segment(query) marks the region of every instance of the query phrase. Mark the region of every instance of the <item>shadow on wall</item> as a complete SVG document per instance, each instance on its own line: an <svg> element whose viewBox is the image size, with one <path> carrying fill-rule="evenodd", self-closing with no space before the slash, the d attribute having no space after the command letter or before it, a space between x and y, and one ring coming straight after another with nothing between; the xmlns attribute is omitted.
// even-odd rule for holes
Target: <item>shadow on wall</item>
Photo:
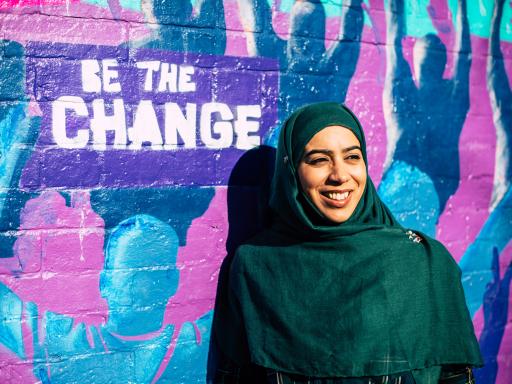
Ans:
<svg viewBox="0 0 512 384"><path fill-rule="evenodd" d="M226 247L227 255L222 264L219 275L216 299L216 308L222 303L226 303L225 299L228 274L232 259L239 245L243 243L263 229L271 224L271 213L268 204L270 193L270 186L274 169L276 152L274 148L266 146L261 146L245 153L239 160L233 169L228 182L228 211L229 229ZM208 382L213 380L219 360L224 359L218 347L214 331L215 327L212 327L212 334L210 340L210 350L208 360ZM254 372L255 376L250 378L257 383L265 380L258 381L259 372ZM241 381L249 383L249 378L245 378ZM215 314L226 311L215 310ZM220 320L214 317L214 322Z"/></svg>

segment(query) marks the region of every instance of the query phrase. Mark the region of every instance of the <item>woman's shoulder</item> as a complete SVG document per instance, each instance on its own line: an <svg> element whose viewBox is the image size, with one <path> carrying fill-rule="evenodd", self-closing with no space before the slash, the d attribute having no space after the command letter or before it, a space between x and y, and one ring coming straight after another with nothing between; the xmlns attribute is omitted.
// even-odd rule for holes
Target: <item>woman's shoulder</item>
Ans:
<svg viewBox="0 0 512 384"><path fill-rule="evenodd" d="M280 232L270 228L261 231L247 240L237 247L234 255L233 262L239 266L245 264L249 264L253 267L255 263L258 264L268 262L270 259L274 259L279 252L280 248L300 243L299 240L291 238Z"/></svg>
<svg viewBox="0 0 512 384"><path fill-rule="evenodd" d="M443 268L447 267L451 267L460 273L460 268L452 255L446 246L440 241L422 232L411 229L405 229L406 234L411 241L422 245L423 254L427 256L432 261Z"/></svg>
<svg viewBox="0 0 512 384"><path fill-rule="evenodd" d="M246 251L255 252L260 251L265 252L269 248L273 248L292 245L301 242L297 239L291 238L285 234L275 230L273 228L269 228L261 231L256 234L245 241L238 247L237 252L248 252Z"/></svg>

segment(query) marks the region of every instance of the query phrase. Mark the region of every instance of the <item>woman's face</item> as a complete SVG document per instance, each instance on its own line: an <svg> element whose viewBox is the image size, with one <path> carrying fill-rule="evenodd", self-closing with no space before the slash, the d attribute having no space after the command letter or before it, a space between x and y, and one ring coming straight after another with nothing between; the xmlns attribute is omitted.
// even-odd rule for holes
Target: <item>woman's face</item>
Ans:
<svg viewBox="0 0 512 384"><path fill-rule="evenodd" d="M359 141L349 129L339 126L329 126L315 134L305 147L304 153L298 168L299 179L303 190L310 200L327 219L335 223L341 223L349 219L356 207L364 191L367 177L365 163L363 159Z"/></svg>

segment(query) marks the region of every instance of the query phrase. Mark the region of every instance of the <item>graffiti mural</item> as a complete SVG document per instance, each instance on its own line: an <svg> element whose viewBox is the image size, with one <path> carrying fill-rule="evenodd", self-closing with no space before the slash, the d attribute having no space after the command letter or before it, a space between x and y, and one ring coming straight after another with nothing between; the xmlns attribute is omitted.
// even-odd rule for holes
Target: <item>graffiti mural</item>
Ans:
<svg viewBox="0 0 512 384"><path fill-rule="evenodd" d="M443 78L447 57L447 48L436 34L429 33L415 41L412 57L416 79L415 84L411 68L403 55L402 42L406 30L404 10L404 2L391 0L387 14L387 26L386 79L383 99L387 130L387 142L386 171L379 189L381 195L390 208L406 225L420 229L431 236L435 236L435 225L440 214L444 209L448 199L455 191L459 183L459 166L458 145L459 139L469 107L469 73L471 62L471 48L466 0L458 1L455 51L456 55L452 78ZM400 202L397 198L405 185L416 189L406 201ZM397 206L405 202L408 206ZM450 155L442 157L443 152Z"/></svg>
<svg viewBox="0 0 512 384"><path fill-rule="evenodd" d="M512 3L504 0L339 0L196 0L192 1L132 0L17 1L0 3L0 315L0 383L206 383L215 360L210 334L219 269L225 256L266 221L264 200L280 123L301 104L323 100L345 102L359 115L366 131L370 172L383 198L403 224L434 236L446 245L460 264L467 302L487 365L475 373L480 383L507 384L512 380L511 280L512 276L512 165Z"/></svg>

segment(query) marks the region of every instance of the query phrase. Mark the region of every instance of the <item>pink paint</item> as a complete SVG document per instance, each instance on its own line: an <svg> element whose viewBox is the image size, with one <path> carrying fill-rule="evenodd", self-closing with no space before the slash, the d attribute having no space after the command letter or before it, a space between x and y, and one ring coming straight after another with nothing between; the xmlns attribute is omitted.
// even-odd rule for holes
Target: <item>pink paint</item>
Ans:
<svg viewBox="0 0 512 384"><path fill-rule="evenodd" d="M193 220L187 234L187 241L185 246L179 248L177 263L180 273L179 287L176 294L169 300L164 323L171 324L182 324L187 321L194 321L213 308L219 268L226 254L226 241L228 233L227 204L227 187L217 187L216 193L204 215Z"/></svg>
<svg viewBox="0 0 512 384"><path fill-rule="evenodd" d="M104 221L91 209L88 192L72 192L71 206L67 206L64 197L55 191L46 191L36 198L29 200L22 211L20 232L14 247L15 257L1 260L0 280L14 291L23 302L31 301L37 303L40 315L45 311L66 314L87 325L98 325L105 322L108 311L106 302L99 295L99 275L103 267ZM193 221L187 235L187 245L179 249L177 263L180 270L180 281L177 293L170 299L162 327L174 323L178 330L184 322L195 320L213 308L219 267L225 255L225 243L228 232L227 209L227 191L225 187L220 187L204 215ZM135 339L144 339L145 334Z"/></svg>
<svg viewBox="0 0 512 384"><path fill-rule="evenodd" d="M82 322L88 325L99 324L105 321L107 313L106 302L99 296L99 272L103 265L103 220L92 211L87 192L72 192L70 207L66 206L65 200L58 192L47 191L27 202L21 214L19 235L14 246L14 257L9 259L0 259L0 280L17 294L24 303L30 301L37 304L40 319L46 310L66 314L74 318L76 322ZM24 346L28 362L24 363L16 356L0 346L0 361L6 365L0 369L0 382L27 383L35 381L32 371L33 344L32 331L27 323L28 319L24 318L22 324ZM44 340L44 330L39 320L40 336Z"/></svg>
<svg viewBox="0 0 512 384"><path fill-rule="evenodd" d="M81 0L22 0L5 0L0 3L0 9L22 8L23 7L38 7L44 5L51 5L55 6L56 5L63 6L69 3L77 3Z"/></svg>
<svg viewBox="0 0 512 384"><path fill-rule="evenodd" d="M9 287L24 301L32 301L37 304L40 316L48 310L73 317L76 323L81 322L87 325L97 325L105 322L108 312L107 304L99 295L99 274L103 266L103 251L104 221L91 209L88 192L72 192L71 207L66 206L65 200L58 192L46 191L36 198L28 201L21 214L21 230L15 245L15 256L0 265L1 271L6 275L0 275L0 280ZM154 381L163 373L174 351L179 333L183 323L197 319L213 308L219 268L225 255L225 243L228 232L227 207L227 188L220 187L204 215L192 222L187 234L187 244L179 249L177 263L181 275L177 294L170 299L161 329L168 324L175 324L175 330L172 341L161 364ZM4 349L0 349L0 361L6 362L6 368L0 368L0 378L2 382L16 378L18 382L34 382L31 364L22 364L17 356ZM28 357L32 355L32 339L30 331L25 330L24 335L28 349ZM39 320L40 339L44 339L44 330ZM138 340L148 339L149 334L130 338Z"/></svg>
<svg viewBox="0 0 512 384"><path fill-rule="evenodd" d="M145 21L143 13L129 9L125 9L121 7L118 0L106 0L110 7L106 8L101 6L84 2L74 1L65 7L48 5L41 7L44 14L56 16L67 17L71 16L85 19L90 18L104 18L108 20L113 20L119 23L133 22L142 23Z"/></svg>
<svg viewBox="0 0 512 384"><path fill-rule="evenodd" d="M458 190L448 201L445 210L439 220L436 237L445 244L457 261L459 261L469 245L473 242L488 216L488 209L492 192L492 181L494 170L494 151L496 144L495 128L492 119L492 112L486 85L486 66L487 40L477 37L472 37L473 61L470 74L470 109L459 141L460 171L460 182Z"/></svg>
<svg viewBox="0 0 512 384"><path fill-rule="evenodd" d="M32 362L22 362L16 355L0 344L0 382L5 384L34 383L37 381L33 374L33 367Z"/></svg>
<svg viewBox="0 0 512 384"><path fill-rule="evenodd" d="M454 33L452 14L449 7L447 2L444 0L430 0L430 4L426 7L435 29L436 29L441 36L446 37Z"/></svg>
<svg viewBox="0 0 512 384"><path fill-rule="evenodd" d="M274 4L277 2L273 2L272 11L272 22L273 28L276 34L282 39L287 40L289 36L290 13L280 11L280 8L279 4Z"/></svg>
<svg viewBox="0 0 512 384"><path fill-rule="evenodd" d="M143 41L151 36L151 29L146 26L144 15L140 12L129 10L118 6L116 2L112 1L112 10L74 0L69 1L61 0L9 0L5 3L1 3L0 8L12 8L11 3L20 3L10 13L0 14L0 23L2 27L2 37L24 43L28 41L51 41L65 43L112 45L118 45L128 41ZM238 6L235 0L229 0L224 3L227 39L225 54L235 56L247 56L246 39L239 16ZM41 5L44 15L29 14L25 6Z"/></svg>
<svg viewBox="0 0 512 384"><path fill-rule="evenodd" d="M19 235L14 246L14 257L1 262L0 269L7 274L0 275L0 280L9 287L25 302L31 301L37 304L40 316L44 311L51 311L71 316L78 322L82 322L88 325L98 325L105 321L107 314L107 306L99 292L99 274L103 267L104 221L91 209L88 192L71 192L71 205L67 206L64 197L55 191L45 191L39 196L27 202L21 214Z"/></svg>
<svg viewBox="0 0 512 384"><path fill-rule="evenodd" d="M369 172L372 179L376 186L379 184L382 176L383 168L386 152L386 128L382 106L382 94L384 85L385 67L385 52L378 44L365 44L361 46L360 59L348 90L346 98L346 104L353 109L360 120L364 128L367 141ZM363 40L372 40L375 36L370 28L365 27L363 31Z"/></svg>
<svg viewBox="0 0 512 384"><path fill-rule="evenodd" d="M128 41L142 41L150 37L151 29L146 26L144 15L140 12L130 10L120 7L114 0L112 10L74 0L10 0L0 4L0 9L13 7L10 3L18 5L8 13L0 14L0 23L2 27L2 37L24 43L28 41L50 41L68 43L112 45L118 45ZM225 55L242 56L247 56L246 39L239 17L238 4L233 0L225 1L225 15L227 40ZM44 15L35 15L27 12L27 6L41 6Z"/></svg>
<svg viewBox="0 0 512 384"><path fill-rule="evenodd" d="M25 8L11 10L10 13L0 13L0 23L2 30L2 38L13 40L23 43L30 41L46 41L81 44L118 45L125 42L142 40L150 36L150 30L146 25L142 13L123 9L120 16L124 22L114 20L110 10L93 5L77 2L71 2L66 6L42 6L43 14L28 14Z"/></svg>
<svg viewBox="0 0 512 384"><path fill-rule="evenodd" d="M39 105L37 101L32 97L28 105L28 112L29 116L42 116L42 112Z"/></svg>
<svg viewBox="0 0 512 384"><path fill-rule="evenodd" d="M382 0L372 0L369 7L362 5L370 17L373 28L364 27L361 40L371 44L362 44L357 67L349 87L346 98L347 105L352 108L361 121L364 128L367 142L369 172L373 182L377 187L380 182L383 171L383 166L386 154L386 128L382 104L382 94L384 87L386 64L386 55L385 48L378 43L384 42L386 33L385 22L384 5ZM326 36L333 39L338 38L342 18L329 18L327 22L327 29Z"/></svg>
<svg viewBox="0 0 512 384"><path fill-rule="evenodd" d="M200 217L193 220L187 234L186 245L178 250L177 265L180 270L180 278L177 293L169 299L164 317L162 328L169 324L175 324L175 329L172 341L152 382L156 382L165 370L175 348L180 329L185 322L193 322L209 311L213 309L214 305L219 270L226 253L226 241L229 228L227 214L227 187L218 187L215 194L206 212ZM195 324L196 336L200 335ZM200 336L197 342L200 343Z"/></svg>
<svg viewBox="0 0 512 384"><path fill-rule="evenodd" d="M172 335L170 343L160 365L151 382L151 384L156 383L164 372L173 354L176 347L180 332L181 326L175 328Z"/></svg>
<svg viewBox="0 0 512 384"><path fill-rule="evenodd" d="M33 367L32 363L33 355L33 339L31 333L27 333L29 320L24 317L22 320L22 335L24 342L24 347L25 359L21 360L18 356L1 344L0 345L0 383L33 383L37 381L33 373Z"/></svg>
<svg viewBox="0 0 512 384"><path fill-rule="evenodd" d="M226 48L225 55L227 56L248 57L247 45L246 40L247 40L246 36L244 32L232 31L226 31L227 35L226 36Z"/></svg>
<svg viewBox="0 0 512 384"><path fill-rule="evenodd" d="M247 47L247 40L239 15L239 10L237 2L233 0L224 1L224 5L226 29L226 45L225 56L237 56L244 57L248 56Z"/></svg>
<svg viewBox="0 0 512 384"><path fill-rule="evenodd" d="M377 44L385 44L386 40L386 18L384 4L384 0L369 0L369 6L363 3L362 6L369 18L371 23L371 29L373 33L373 39L372 43Z"/></svg>

